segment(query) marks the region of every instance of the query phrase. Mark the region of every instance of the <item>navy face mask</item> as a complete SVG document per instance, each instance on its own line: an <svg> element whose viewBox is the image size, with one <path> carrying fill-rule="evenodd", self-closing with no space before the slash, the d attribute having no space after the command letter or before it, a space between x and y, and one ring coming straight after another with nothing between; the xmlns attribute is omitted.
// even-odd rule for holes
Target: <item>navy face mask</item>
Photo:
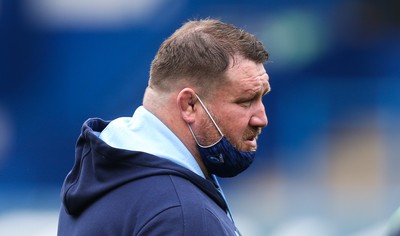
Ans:
<svg viewBox="0 0 400 236"><path fill-rule="evenodd" d="M203 162L209 173L221 177L233 177L237 175L249 167L253 161L255 157L255 151L241 151L234 147L226 138L222 133L220 129L207 109L203 103L197 95L196 96L200 103L214 124L218 131L221 134L221 138L217 142L213 144L208 146L204 146L199 143L193 131L189 124L189 128L198 146L198 149Z"/></svg>

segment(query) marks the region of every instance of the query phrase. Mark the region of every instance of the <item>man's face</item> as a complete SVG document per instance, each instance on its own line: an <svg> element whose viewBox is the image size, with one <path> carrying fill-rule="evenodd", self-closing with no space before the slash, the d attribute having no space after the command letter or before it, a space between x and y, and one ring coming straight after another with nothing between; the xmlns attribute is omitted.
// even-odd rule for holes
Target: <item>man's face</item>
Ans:
<svg viewBox="0 0 400 236"><path fill-rule="evenodd" d="M237 58L236 64L228 69L226 74L228 81L226 84L220 86L206 102L205 100L205 105L208 109L223 133L230 142L240 151L255 151L257 147L257 138L260 133L262 128L266 126L268 122L262 100L263 95L270 91L269 78L262 64L256 64L255 62L241 58ZM205 114L203 122L203 131L200 135L201 143L207 145L214 143L220 136L208 116Z"/></svg>

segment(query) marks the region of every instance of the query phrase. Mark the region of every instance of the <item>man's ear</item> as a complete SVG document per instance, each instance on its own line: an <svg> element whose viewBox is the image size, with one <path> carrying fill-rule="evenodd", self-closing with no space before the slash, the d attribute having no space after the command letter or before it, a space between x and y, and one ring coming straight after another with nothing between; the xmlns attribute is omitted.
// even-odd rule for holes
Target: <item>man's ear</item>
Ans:
<svg viewBox="0 0 400 236"><path fill-rule="evenodd" d="M194 122L195 118L195 106L194 106L197 100L197 98L195 92L190 88L184 88L178 93L177 98L177 105L179 109L182 118L186 123L190 124Z"/></svg>

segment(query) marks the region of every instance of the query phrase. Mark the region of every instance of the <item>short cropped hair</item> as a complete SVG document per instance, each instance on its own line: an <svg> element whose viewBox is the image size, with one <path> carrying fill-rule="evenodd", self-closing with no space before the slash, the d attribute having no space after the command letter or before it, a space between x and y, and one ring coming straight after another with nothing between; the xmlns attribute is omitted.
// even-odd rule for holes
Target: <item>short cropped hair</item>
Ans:
<svg viewBox="0 0 400 236"><path fill-rule="evenodd" d="M170 91L173 87L175 83L183 79L204 92L210 90L225 79L224 74L231 62L234 62L235 57L240 56L258 63L265 63L268 59L268 53L261 42L253 35L233 25L229 24L213 19L204 19L202 20L192 20L187 22L162 43L151 64L149 86L158 89L166 91Z"/></svg>

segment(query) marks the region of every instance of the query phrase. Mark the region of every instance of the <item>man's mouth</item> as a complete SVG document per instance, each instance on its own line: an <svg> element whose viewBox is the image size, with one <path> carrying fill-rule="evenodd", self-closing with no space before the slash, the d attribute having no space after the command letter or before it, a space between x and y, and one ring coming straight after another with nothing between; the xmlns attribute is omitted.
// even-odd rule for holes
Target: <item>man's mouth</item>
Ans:
<svg viewBox="0 0 400 236"><path fill-rule="evenodd" d="M257 148L257 140L261 132L261 129L249 129L245 134L243 137L243 142L248 150L251 151L255 151Z"/></svg>
<svg viewBox="0 0 400 236"><path fill-rule="evenodd" d="M257 143L258 135L256 136L251 136L249 137L244 141L247 146L250 147L251 150L253 150L257 149Z"/></svg>

